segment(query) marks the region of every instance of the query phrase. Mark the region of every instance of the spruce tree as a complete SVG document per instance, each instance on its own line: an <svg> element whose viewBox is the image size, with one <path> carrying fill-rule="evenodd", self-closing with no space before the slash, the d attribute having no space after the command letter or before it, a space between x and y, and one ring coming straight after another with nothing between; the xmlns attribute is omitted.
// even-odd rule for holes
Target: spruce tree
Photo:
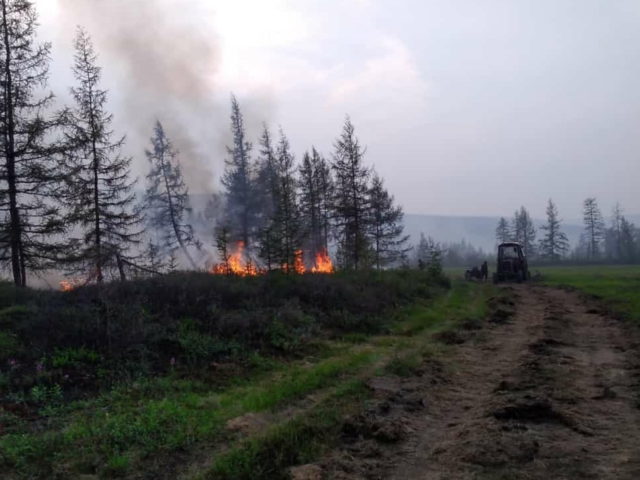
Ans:
<svg viewBox="0 0 640 480"><path fill-rule="evenodd" d="M200 244L194 235L193 227L185 221L185 214L191 211L188 190L184 182L178 158L178 153L165 133L162 124L157 120L151 140L152 148L145 152L152 168L147 176L147 187L145 197L145 202L147 209L147 219L151 227L160 233L165 253L170 254L180 249L191 264L192 268L197 269L197 265L188 250L188 245L200 249Z"/></svg>
<svg viewBox="0 0 640 480"><path fill-rule="evenodd" d="M366 266L369 247L367 235L368 192L370 172L363 164L364 151L355 135L354 127L349 118L347 117L341 134L334 146L335 150L332 165L335 182L335 190L333 208L333 215L338 239L339 257L343 268L357 270Z"/></svg>
<svg viewBox="0 0 640 480"><path fill-rule="evenodd" d="M600 246L604 233L604 223L600 209L599 209L596 198L591 197L586 199L583 204L583 217L585 228L587 247L587 257L592 260L597 259L600 255Z"/></svg>
<svg viewBox="0 0 640 480"><path fill-rule="evenodd" d="M67 161L73 173L70 179L70 193L67 199L71 210L70 220L82 235L74 238L76 247L69 260L74 264L76 270L89 271L98 283L102 283L105 277L105 270L117 268L120 278L124 279L124 265L130 265L136 256L135 247L139 244L142 231L141 219L133 190L134 182L130 177L131 158L122 155L120 151L124 143L124 137L114 140L111 128L112 115L106 111L107 91L100 88L101 69L97 64L97 57L90 38L84 30L78 29L75 41L75 52L73 72L78 84L70 90L76 105L70 113L66 137L70 150Z"/></svg>
<svg viewBox="0 0 640 480"><path fill-rule="evenodd" d="M59 197L63 170L57 162L58 145L50 143L53 133L52 129L58 125L58 119L45 118L44 113L51 104L54 95L37 96L36 92L47 85L51 45L47 43L38 44L36 40L37 16L32 0L0 0L1 15L0 26L0 131L2 135L2 163L0 167L0 208L4 217L0 239L1 259L10 263L14 284L25 287L27 270L39 270L49 268L55 265L61 253L60 235L65 231L65 223L61 218L61 212L54 199Z"/></svg>
<svg viewBox="0 0 640 480"><path fill-rule="evenodd" d="M540 228L545 232L543 237L540 241L540 254L542 258L551 261L556 261L562 258L569 250L569 243L566 234L562 232L560 227L561 222L559 218L557 208L553 201L549 199L546 211L547 217L547 223Z"/></svg>
<svg viewBox="0 0 640 480"><path fill-rule="evenodd" d="M401 259L409 249L405 246L409 238L408 234L403 236L404 227L402 223L404 213L401 207L395 204L394 199L384 187L382 179L375 172L368 192L369 216L367 224L373 256L373 262L377 270L394 263Z"/></svg>
<svg viewBox="0 0 640 480"><path fill-rule="evenodd" d="M496 233L495 233L498 244L509 242L511 239L511 234L508 222L506 218L500 217L498 224L496 228Z"/></svg>
<svg viewBox="0 0 640 480"><path fill-rule="evenodd" d="M227 147L229 157L226 162L226 166L222 179L222 183L225 188L226 209L224 222L230 229L235 241L241 241L248 249L251 245L253 230L255 223L256 210L255 206L256 196L252 176L250 156L252 148L251 142L247 141L243 117L236 96L231 97L231 129L233 137L233 147Z"/></svg>

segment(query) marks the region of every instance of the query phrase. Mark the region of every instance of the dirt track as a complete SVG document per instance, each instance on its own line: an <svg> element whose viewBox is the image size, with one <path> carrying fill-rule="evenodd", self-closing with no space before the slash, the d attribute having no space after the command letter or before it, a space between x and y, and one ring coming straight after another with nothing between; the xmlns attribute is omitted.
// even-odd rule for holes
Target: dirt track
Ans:
<svg viewBox="0 0 640 480"><path fill-rule="evenodd" d="M388 415L392 425L403 425L404 441L384 447L379 442L368 450L360 445L349 454L351 461L338 470L324 469L330 478L388 478L396 480L427 479L640 479L640 429L638 344L623 322L611 318L576 293L538 286L504 287L516 306L498 305L495 321L455 349L444 374L434 380L434 375L426 372L416 386L416 379L400 380L399 390L388 398L397 405L405 394L422 396L422 408L418 413L405 408L393 417L394 407L376 416Z"/></svg>

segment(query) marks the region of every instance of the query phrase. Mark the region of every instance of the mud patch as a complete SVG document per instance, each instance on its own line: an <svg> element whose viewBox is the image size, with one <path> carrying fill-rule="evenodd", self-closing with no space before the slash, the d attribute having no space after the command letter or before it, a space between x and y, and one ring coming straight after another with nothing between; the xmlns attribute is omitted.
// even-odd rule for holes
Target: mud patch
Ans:
<svg viewBox="0 0 640 480"><path fill-rule="evenodd" d="M567 424L568 422L564 415L555 410L549 400L545 398L531 398L521 400L514 404L505 406L497 409L491 412L493 416L496 420L540 423L552 423Z"/></svg>

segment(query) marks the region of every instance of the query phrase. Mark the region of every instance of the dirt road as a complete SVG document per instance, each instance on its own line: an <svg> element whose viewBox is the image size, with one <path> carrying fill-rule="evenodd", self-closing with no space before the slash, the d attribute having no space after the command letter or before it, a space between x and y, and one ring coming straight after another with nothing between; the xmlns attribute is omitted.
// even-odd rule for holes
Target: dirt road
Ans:
<svg viewBox="0 0 640 480"><path fill-rule="evenodd" d="M416 380L402 380L399 392L421 395L423 408L415 413L405 408L393 418L393 407L377 416L389 415L394 425L402 425L406 435L401 443L388 447L377 445L373 451L351 454L352 466L328 473L330 478L388 478L396 480L427 479L640 479L639 345L623 322L611 318L577 293L539 286L505 287L515 306L498 306L494 321L456 348L446 365L446 371L436 382L428 372L421 377L422 384L416 385ZM357 460L358 456L375 457L371 460Z"/></svg>

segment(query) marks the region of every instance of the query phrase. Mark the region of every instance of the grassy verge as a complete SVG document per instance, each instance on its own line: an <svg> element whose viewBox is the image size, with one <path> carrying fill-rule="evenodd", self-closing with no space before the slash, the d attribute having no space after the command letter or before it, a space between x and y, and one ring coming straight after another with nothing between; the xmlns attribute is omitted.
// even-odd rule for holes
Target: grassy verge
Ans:
<svg viewBox="0 0 640 480"><path fill-rule="evenodd" d="M600 265L596 266L548 267L540 268L544 283L553 286L570 286L601 299L614 311L633 321L640 321L640 266L615 266Z"/></svg>
<svg viewBox="0 0 640 480"><path fill-rule="evenodd" d="M0 437L0 474L3 468L15 478L75 478L80 474L96 474L105 478L120 477L142 471L150 461L160 465L177 452L187 453L205 444L211 445L212 465L206 468L203 478L282 478L287 466L312 460L335 443L340 422L345 412L359 409L367 392L361 387L367 378L378 373L410 375L437 346L434 333L456 328L462 321L479 320L485 315L486 299L492 292L492 286L455 282L452 289L443 295L399 310L388 333L380 335L352 334L327 342L322 355L293 362L275 362L258 375L242 384L215 388L199 381L174 378L170 375L121 387L94 399L75 403L60 410L36 430L30 425L14 425L11 433ZM285 416L260 432L239 438L230 435L225 426L229 420L248 413L273 412L288 408L311 393L321 400L299 409L292 418Z"/></svg>

